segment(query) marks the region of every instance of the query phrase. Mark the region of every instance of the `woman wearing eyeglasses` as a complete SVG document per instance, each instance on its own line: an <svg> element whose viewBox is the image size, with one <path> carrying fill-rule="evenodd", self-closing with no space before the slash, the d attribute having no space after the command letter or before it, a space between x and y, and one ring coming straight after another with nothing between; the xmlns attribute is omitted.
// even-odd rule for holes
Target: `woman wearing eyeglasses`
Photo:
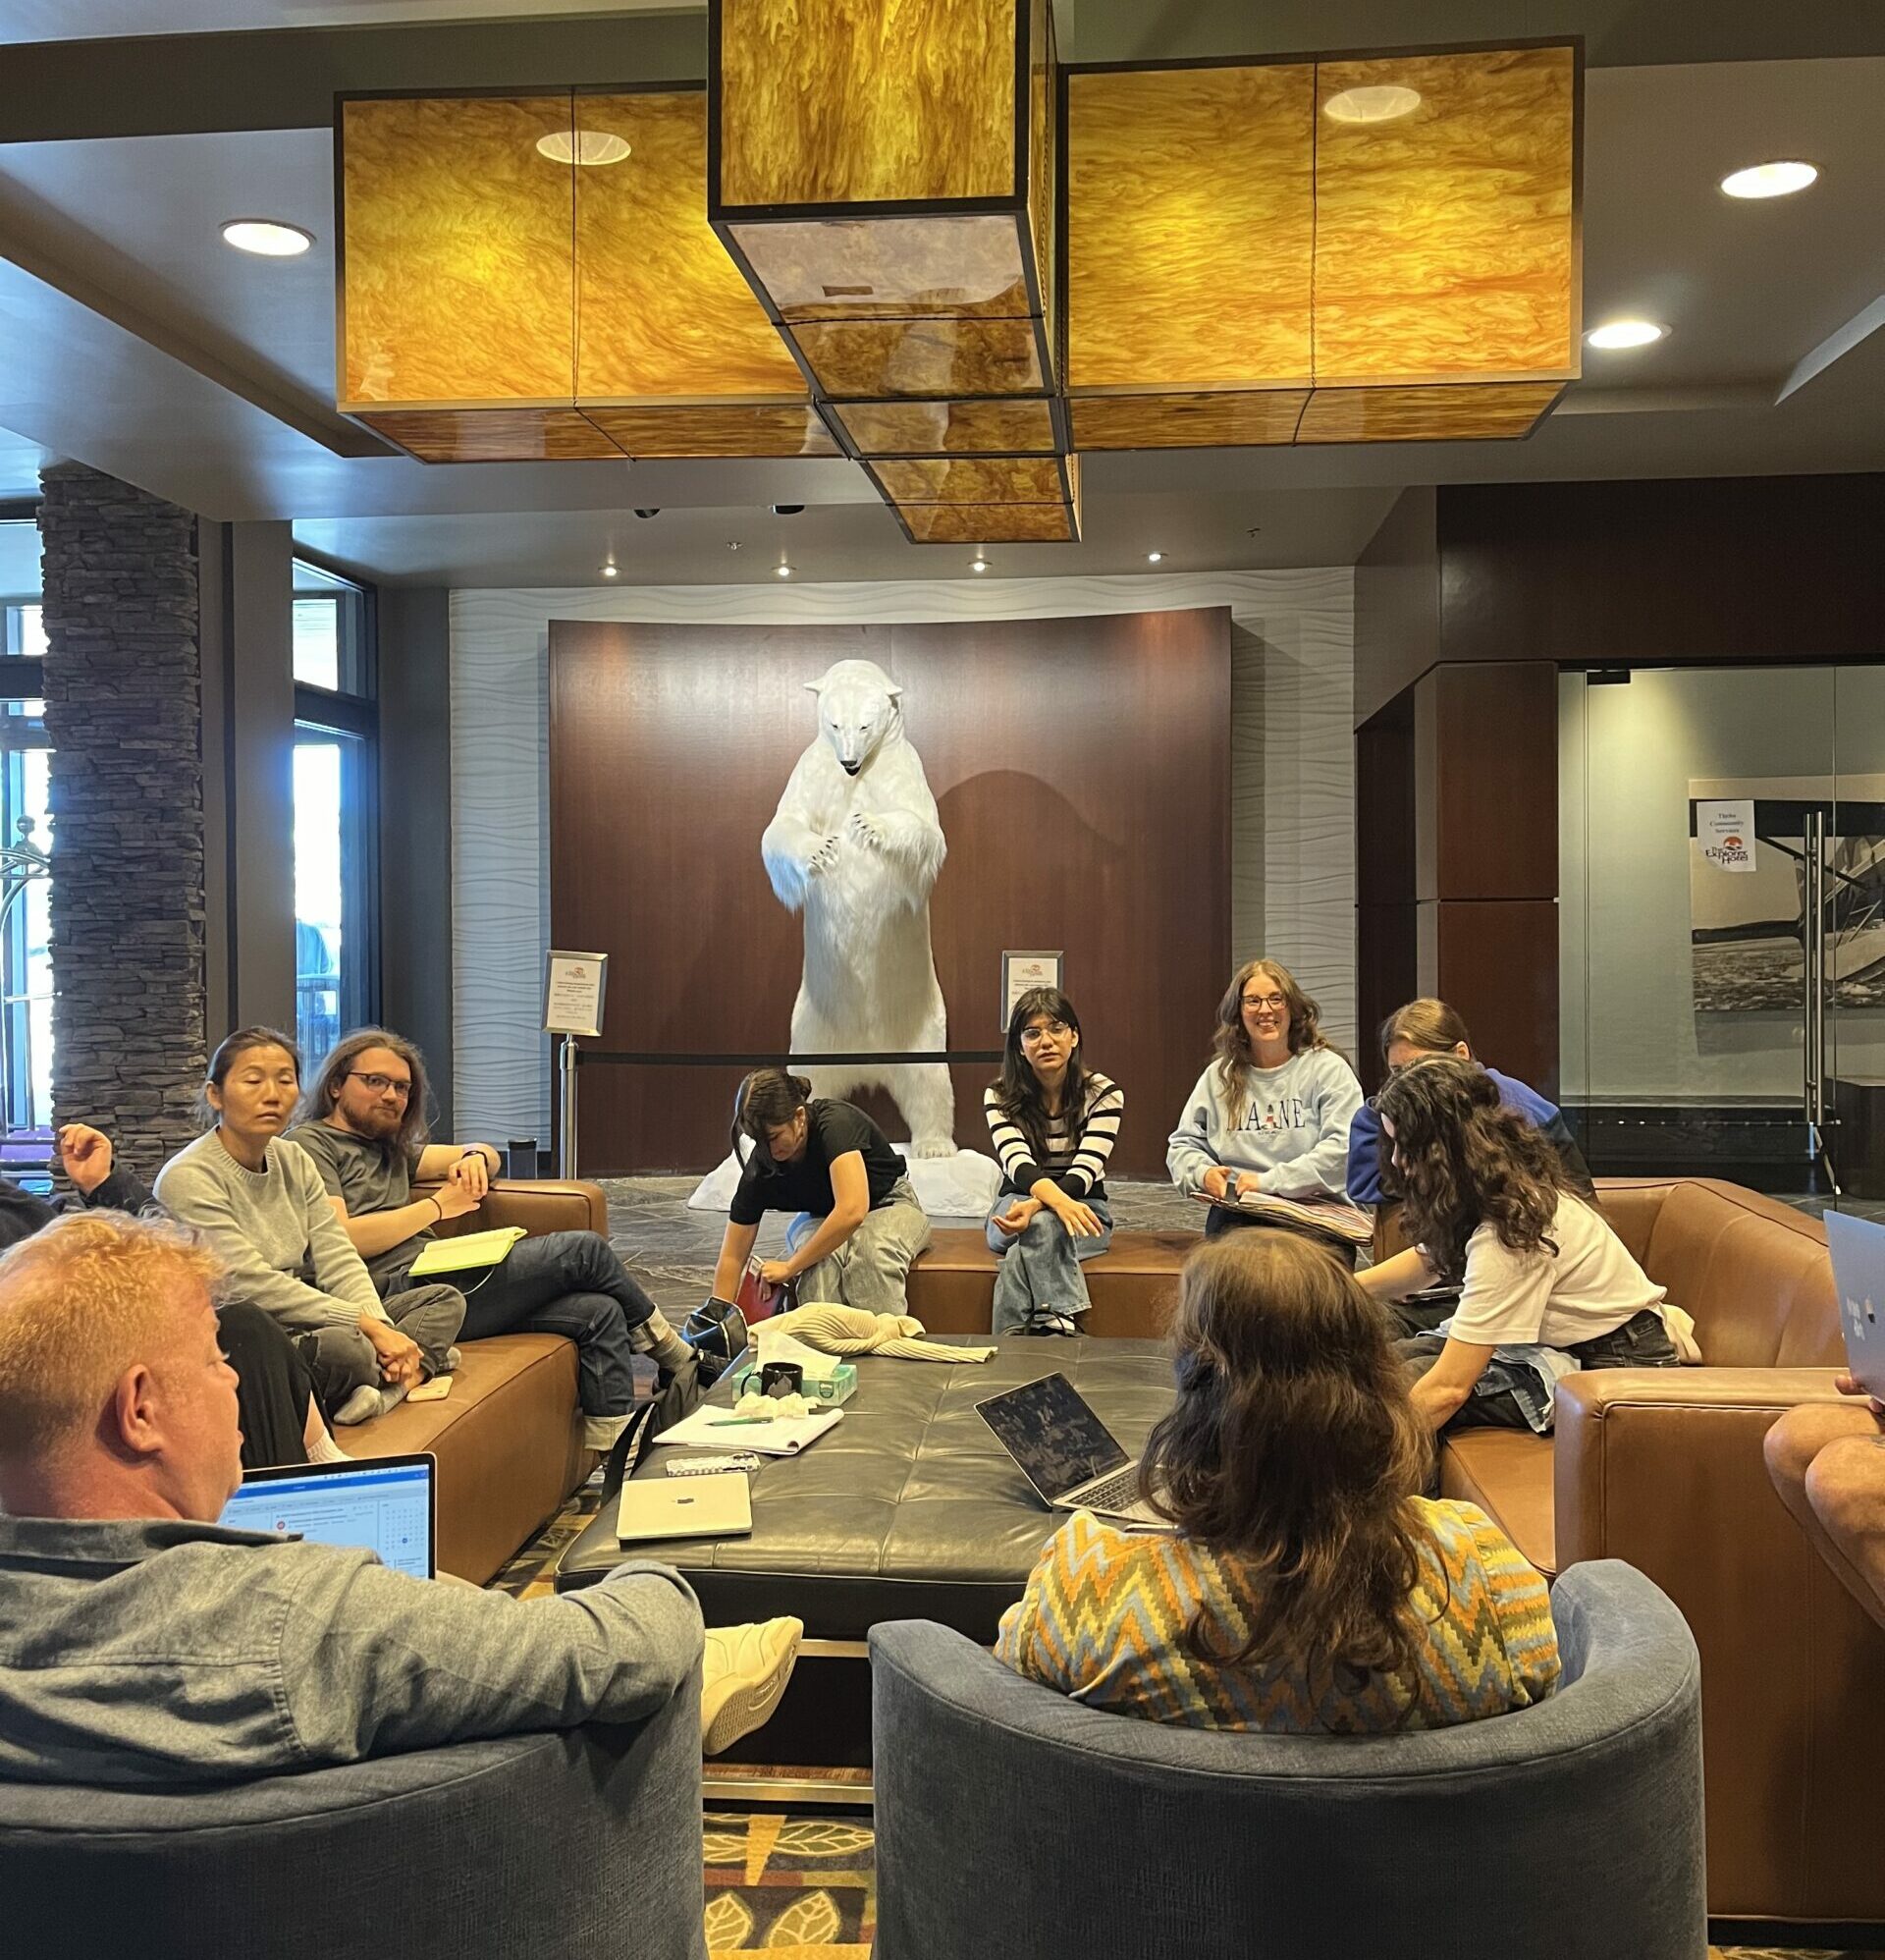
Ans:
<svg viewBox="0 0 1885 1960"><path fill-rule="evenodd" d="M987 1222L988 1243L1000 1259L995 1289L993 1332L1003 1334L1074 1334L1091 1299L1078 1262L1104 1251L1112 1233L1103 1178L1123 1112L1123 1092L1108 1077L1086 1068L1081 1053L1081 1027L1071 1001L1055 988L1036 988L1021 996L1009 1018L1000 1077L984 1092L985 1115L1005 1180Z"/></svg>
<svg viewBox="0 0 1885 1960"><path fill-rule="evenodd" d="M1441 1000L1422 997L1404 1005L1382 1022L1379 1040L1389 1079L1414 1064L1439 1056L1479 1062L1461 1014ZM1546 1137L1560 1155L1568 1187L1594 1203L1594 1187L1588 1166L1558 1108L1523 1082L1486 1066L1485 1073L1498 1090L1500 1102ZM1347 1192L1354 1204L1377 1205L1397 1195L1385 1179L1377 1098L1359 1109L1350 1128Z"/></svg>
<svg viewBox="0 0 1885 1960"><path fill-rule="evenodd" d="M1258 958L1240 968L1218 1007L1213 1062L1202 1074L1168 1142L1167 1169L1179 1190L1223 1201L1260 1192L1287 1199L1344 1198L1350 1125L1364 1099L1351 1065L1320 1032L1319 1007L1280 963ZM1266 1222L1213 1205L1206 1219L1206 1234Z"/></svg>

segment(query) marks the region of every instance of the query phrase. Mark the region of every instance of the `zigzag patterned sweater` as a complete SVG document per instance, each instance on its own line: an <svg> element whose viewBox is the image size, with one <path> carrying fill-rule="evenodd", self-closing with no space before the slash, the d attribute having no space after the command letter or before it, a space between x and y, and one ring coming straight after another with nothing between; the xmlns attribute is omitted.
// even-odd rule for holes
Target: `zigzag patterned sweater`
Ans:
<svg viewBox="0 0 1885 1960"><path fill-rule="evenodd" d="M1481 1510L1463 1501L1415 1499L1427 1528L1414 1603L1427 1635L1407 1671L1339 1682L1317 1694L1302 1663L1257 1669L1201 1663L1189 1654L1185 1631L1200 1614L1210 1647L1235 1653L1261 1618L1263 1586L1235 1557L1173 1534L1127 1533L1077 1512L1046 1546L1021 1601L1001 1620L996 1656L1018 1672L1096 1707L1132 1716L1199 1727L1295 1732L1369 1733L1452 1725L1530 1706L1553 1692L1561 1663L1544 1581Z"/></svg>

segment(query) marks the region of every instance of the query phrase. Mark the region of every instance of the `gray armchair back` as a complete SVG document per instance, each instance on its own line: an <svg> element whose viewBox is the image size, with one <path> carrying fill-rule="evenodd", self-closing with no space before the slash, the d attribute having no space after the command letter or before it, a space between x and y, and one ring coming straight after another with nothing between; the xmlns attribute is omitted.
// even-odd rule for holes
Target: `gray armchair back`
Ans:
<svg viewBox="0 0 1885 1960"><path fill-rule="evenodd" d="M704 1960L698 1687L640 1726L517 1735L208 1790L130 1792L0 1783L0 1886L7 1951L28 1954L199 1960L213 1956L265 1956L270 1960L466 1960L532 1953L594 1956L594 1960Z"/></svg>
<svg viewBox="0 0 1885 1960"><path fill-rule="evenodd" d="M1280 1736L1189 1730L1094 1711L1018 1677L959 1634L922 1621L881 1624L871 1635L879 1902L877 1960L977 1960L1006 1952L1041 1960L1445 1960L1491 1952L1512 1960L1701 1960L1706 1951L1697 1655L1686 1625L1664 1594L1628 1566L1603 1560L1575 1567L1552 1597L1565 1671L1561 1691L1537 1708L1461 1727L1385 1737Z"/></svg>

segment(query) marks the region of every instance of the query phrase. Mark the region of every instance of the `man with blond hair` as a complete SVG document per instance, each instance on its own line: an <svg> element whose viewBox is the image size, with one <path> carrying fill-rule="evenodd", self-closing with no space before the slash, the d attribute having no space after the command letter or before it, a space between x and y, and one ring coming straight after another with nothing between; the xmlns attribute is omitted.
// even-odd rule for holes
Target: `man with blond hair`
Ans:
<svg viewBox="0 0 1885 1960"><path fill-rule="evenodd" d="M704 1662L698 1604L676 1572L649 1561L626 1560L592 1590L532 1604L391 1572L371 1553L221 1527L216 1521L241 1479L236 1381L217 1344L215 1259L184 1228L98 1212L60 1219L0 1258L0 1779L138 1786L240 1779L519 1731L646 1719L695 1690ZM707 1634L701 1711L706 1748L722 1749L765 1720L788 1678L802 1627L786 1619Z"/></svg>

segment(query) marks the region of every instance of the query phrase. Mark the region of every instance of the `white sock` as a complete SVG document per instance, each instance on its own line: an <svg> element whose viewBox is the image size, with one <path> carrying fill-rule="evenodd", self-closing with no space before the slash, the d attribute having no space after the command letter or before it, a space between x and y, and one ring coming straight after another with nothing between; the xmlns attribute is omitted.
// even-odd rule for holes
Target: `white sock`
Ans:
<svg viewBox="0 0 1885 1960"><path fill-rule="evenodd" d="M341 1427L356 1425L383 1413L379 1388L370 1384L363 1384L354 1389L335 1413L334 1422Z"/></svg>

